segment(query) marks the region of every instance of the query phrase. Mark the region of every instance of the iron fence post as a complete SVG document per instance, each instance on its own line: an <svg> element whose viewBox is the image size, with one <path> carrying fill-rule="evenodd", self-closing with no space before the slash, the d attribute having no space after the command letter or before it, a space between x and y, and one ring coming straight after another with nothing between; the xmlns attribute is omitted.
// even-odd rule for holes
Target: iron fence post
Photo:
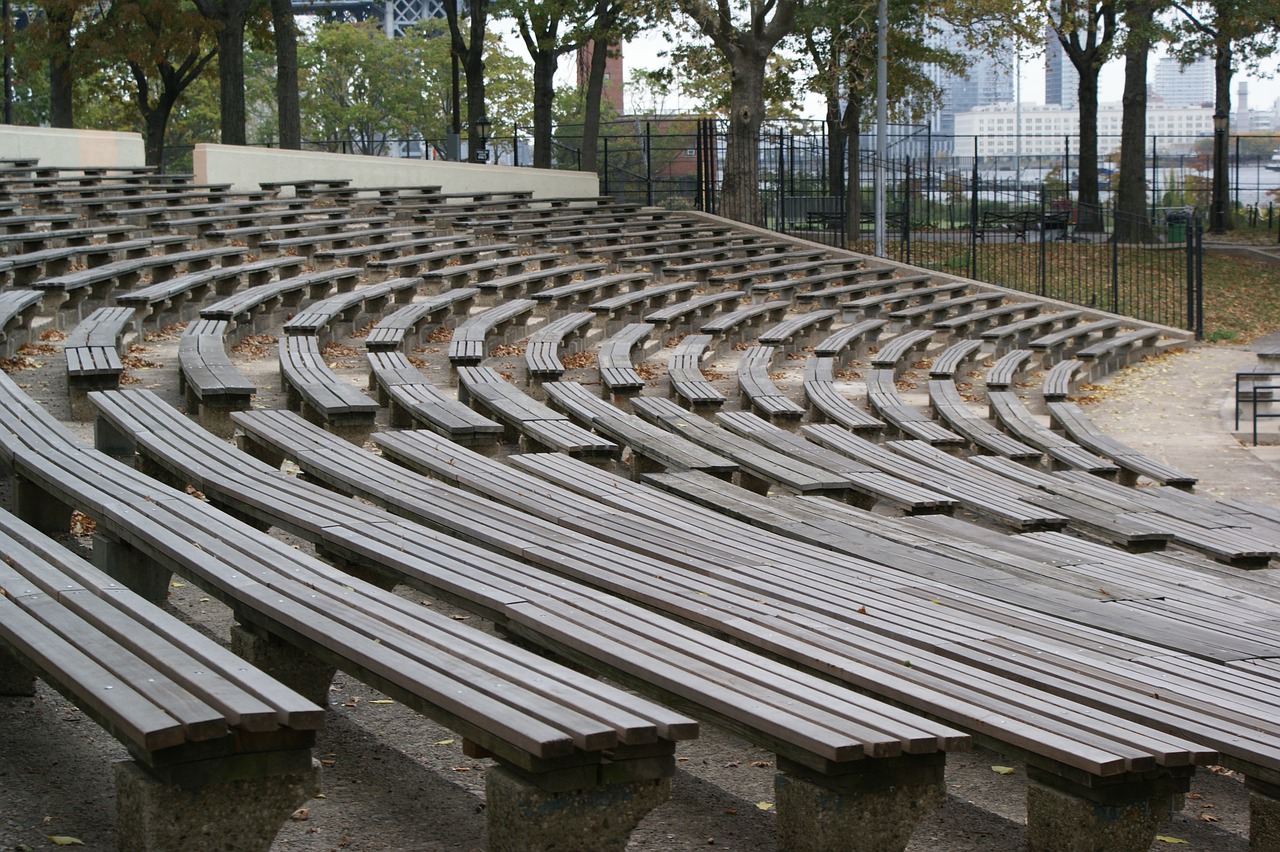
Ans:
<svg viewBox="0 0 1280 852"><path fill-rule="evenodd" d="M1113 200L1111 205L1111 243L1112 247L1111 258L1111 313L1119 313L1119 242L1117 236L1116 208Z"/></svg>
<svg viewBox="0 0 1280 852"><path fill-rule="evenodd" d="M645 127L645 171L647 198L647 202L648 206L653 206L654 202L654 193L652 173L652 144L651 123L646 120Z"/></svg>
<svg viewBox="0 0 1280 852"><path fill-rule="evenodd" d="M905 159L902 217L901 231L903 247L905 254L905 260L908 264L912 262L910 221L911 213L911 188L912 162L909 153Z"/></svg>
<svg viewBox="0 0 1280 852"><path fill-rule="evenodd" d="M968 262L968 278L977 279L977 248L979 205L979 168L975 145L975 154L971 182L969 255Z"/></svg>
<svg viewBox="0 0 1280 852"><path fill-rule="evenodd" d="M602 137L603 146L602 163L603 161L602 191L605 196L610 195L609 186L609 139L607 135Z"/></svg>
<svg viewBox="0 0 1280 852"><path fill-rule="evenodd" d="M1039 218L1041 225L1039 245L1039 288L1041 297L1047 296L1047 247L1044 226L1046 219L1046 192L1042 186L1040 193L1040 207Z"/></svg>

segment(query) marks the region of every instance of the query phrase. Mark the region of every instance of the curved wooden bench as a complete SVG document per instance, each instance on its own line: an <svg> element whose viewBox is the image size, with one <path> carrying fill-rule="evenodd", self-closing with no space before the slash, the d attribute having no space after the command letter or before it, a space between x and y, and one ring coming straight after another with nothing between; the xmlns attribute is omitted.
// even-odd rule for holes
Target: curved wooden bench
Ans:
<svg viewBox="0 0 1280 852"><path fill-rule="evenodd" d="M547 306L553 316L560 312L586 309L593 302L616 295L621 292L632 293L639 291L652 281L652 275L644 272L629 272L586 277L580 280L541 290L532 294L531 298Z"/></svg>
<svg viewBox="0 0 1280 852"><path fill-rule="evenodd" d="M438 388L397 349L366 353L371 369L369 389L377 394L379 404L389 407L390 425L394 428L412 428L416 423L461 445L476 447L492 447L504 432L503 426L485 417Z"/></svg>
<svg viewBox="0 0 1280 852"><path fill-rule="evenodd" d="M1005 298L1004 293L997 291L986 291L957 297L933 301L892 311L888 314L888 318L907 327L915 327L927 323L931 328L942 320L1000 304Z"/></svg>
<svg viewBox="0 0 1280 852"><path fill-rule="evenodd" d="M930 369L930 379L950 379L971 359L980 354L983 342L977 339L960 340L949 346L933 359Z"/></svg>
<svg viewBox="0 0 1280 852"><path fill-rule="evenodd" d="M856 358L861 352L878 341L881 329L888 323L881 318L859 322L835 332L814 346L813 353L815 357L836 359L844 357L847 350L853 349L853 354Z"/></svg>
<svg viewBox="0 0 1280 852"><path fill-rule="evenodd" d="M679 281L668 284L658 285L622 293L594 302L586 307L606 320L605 331L610 333L618 328L620 324L636 314L654 310L668 303L671 299L688 293L698 287L698 283L693 281Z"/></svg>
<svg viewBox="0 0 1280 852"><path fill-rule="evenodd" d="M471 246L472 238L468 235L451 234L447 235L434 235L434 228L419 227L422 231L415 231L414 235L401 239L371 242L367 244L321 250L314 253L313 260L321 268L333 268L340 260L346 267L363 269L368 262L391 260L405 252L412 252L429 247L438 247L440 251L447 251L447 247L475 250ZM415 227L407 223L399 223L409 230Z"/></svg>
<svg viewBox="0 0 1280 852"><path fill-rule="evenodd" d="M812 419L816 422L830 421L850 430L877 432L884 429L885 423L850 401L837 391L835 384L835 362L833 358L815 356L806 359L803 386L805 395L811 409Z"/></svg>
<svg viewBox="0 0 1280 852"><path fill-rule="evenodd" d="M1045 402L1053 402L1064 401L1072 392L1077 380L1076 374L1083 365L1080 361L1073 359L1059 361L1046 371L1042 386L1042 396Z"/></svg>
<svg viewBox="0 0 1280 852"><path fill-rule="evenodd" d="M483 293L499 295L504 298L517 297L526 298L548 287L554 287L570 283L576 276L599 272L607 268L607 264L600 262L570 264L556 263L531 270L527 270L514 274L478 281L475 286Z"/></svg>
<svg viewBox="0 0 1280 852"><path fill-rule="evenodd" d="M477 313L455 327L449 346L448 359L455 367L479 365L487 355L487 341L491 334L503 340L513 333L512 329L518 328L522 331L524 326L537 303L530 299L514 299Z"/></svg>
<svg viewBox="0 0 1280 852"><path fill-rule="evenodd" d="M33 324L42 311L43 294L39 291L26 289L0 289L0 341L5 357L11 357L20 345L29 342Z"/></svg>
<svg viewBox="0 0 1280 852"><path fill-rule="evenodd" d="M188 323L179 341L178 356L178 386L186 401L188 411L195 413L206 428L221 428L227 424L227 415L232 411L249 409L257 389L229 359L225 346L225 338L229 325L227 320L196 320Z"/></svg>
<svg viewBox="0 0 1280 852"><path fill-rule="evenodd" d="M988 389L987 395L991 418L997 422L1002 430L1024 443L1039 449L1049 456L1055 467L1081 470L1104 477L1115 477L1119 472L1118 466L1054 432L1037 420L1013 391L995 391Z"/></svg>
<svg viewBox="0 0 1280 852"><path fill-rule="evenodd" d="M302 274L302 259L292 256L284 256L186 273L114 296L114 304L134 308L137 327L140 337L148 322L157 328L166 320L181 321L187 318L186 306L203 302L211 295L226 297L243 285L256 286L264 284L277 274L284 279Z"/></svg>
<svg viewBox="0 0 1280 852"><path fill-rule="evenodd" d="M906 307L909 303L930 304L940 297L950 297L968 290L969 285L964 282L949 282L916 288L898 289L876 295L872 295L849 301L841 302L839 306L844 312L845 320L850 322L868 318L875 318L892 310L896 310L895 306ZM885 279L891 282L896 279Z"/></svg>
<svg viewBox="0 0 1280 852"><path fill-rule="evenodd" d="M881 276L869 281L861 281L856 283L831 285L805 292L796 293L794 299L799 304L815 304L826 309L840 307L853 296L862 297L896 292L905 288L912 289L925 285L931 285L934 279L930 273L904 276Z"/></svg>
<svg viewBox="0 0 1280 852"><path fill-rule="evenodd" d="M646 382L633 367L633 351L638 347L643 347L654 327L651 323L631 323L602 342L597 353L597 366L602 384L607 394L617 397L626 397L637 393L644 388Z"/></svg>
<svg viewBox="0 0 1280 852"><path fill-rule="evenodd" d="M330 369L321 353L319 339L313 336L294 334L279 338L279 358L280 374L287 405L312 420L333 428L363 430L371 428L379 408L377 403L340 378Z"/></svg>
<svg viewBox="0 0 1280 852"><path fill-rule="evenodd" d="M760 345L780 348L785 352L793 352L800 348L816 332L828 332L833 321L838 315L837 310L818 310L798 314L762 331L756 340Z"/></svg>
<svg viewBox="0 0 1280 852"><path fill-rule="evenodd" d="M365 338L365 346L368 351L400 350L409 345L411 336L416 341L420 339L425 327L442 325L450 316L466 317L480 291L478 287L452 289L431 297L423 301L407 304L377 321Z"/></svg>
<svg viewBox="0 0 1280 852"><path fill-rule="evenodd" d="M903 398L896 387L893 370L883 369L872 369L867 372L866 379L869 406L890 425L905 435L933 445L954 446L965 444L964 437L946 428L921 412Z"/></svg>
<svg viewBox="0 0 1280 852"><path fill-rule="evenodd" d="M1084 315L1083 310L1064 310L1046 314L1038 314L1019 320L991 327L980 333L981 338L993 344L997 353L1002 353L1012 349L1026 347L1031 339L1040 337L1055 330L1068 328L1079 323Z"/></svg>
<svg viewBox="0 0 1280 852"><path fill-rule="evenodd" d="M1161 484L1191 491L1197 481L1196 477L1153 459L1102 432L1079 406L1069 402L1057 401L1048 403L1049 415L1052 423L1080 446L1114 462L1120 469L1120 483L1133 486L1139 477L1145 477Z"/></svg>
<svg viewBox="0 0 1280 852"><path fill-rule="evenodd" d="M947 379L931 379L928 384L931 410L950 429L980 449L1004 457L1020 461L1035 462L1041 459L1044 454L1038 449L1028 445L1000 431L989 421L975 414L963 398L954 380Z"/></svg>
<svg viewBox="0 0 1280 852"><path fill-rule="evenodd" d="M124 307L103 307L93 312L68 333L64 343L64 351L68 388L72 395L73 405L89 391L117 387L124 369L121 354L127 329L133 314L133 309Z"/></svg>
<svg viewBox="0 0 1280 852"><path fill-rule="evenodd" d="M806 409L789 398L778 389L769 374L769 366L774 356L774 348L767 346L753 346L744 352L739 362L737 374L738 387L744 403L751 409L758 411L765 420L772 420L776 418L799 419L805 415Z"/></svg>
<svg viewBox="0 0 1280 852"><path fill-rule="evenodd" d="M352 290L362 278L362 271L358 269L339 268L309 273L249 287L214 303L200 308L199 314L202 319L224 319L230 322L229 330L238 338L278 324L275 319L281 312L296 308L305 302L316 302L328 296L332 291L347 292Z"/></svg>
<svg viewBox="0 0 1280 852"><path fill-rule="evenodd" d="M988 391L995 390L1003 391L1009 389L1016 383L1032 353L1029 349L1015 349L1007 352L995 361L985 374L985 384Z"/></svg>
<svg viewBox="0 0 1280 852"><path fill-rule="evenodd" d="M281 328L286 336L340 336L343 330L353 331L365 317L381 314L388 303L404 304L411 302L417 293L419 279L415 277L386 279L325 298L311 303L288 319Z"/></svg>
<svg viewBox="0 0 1280 852"><path fill-rule="evenodd" d="M529 335L525 355L525 362L530 383L537 381L558 381L563 374L565 367L558 354L562 347L571 352L581 351L586 337L595 318L595 314L589 311L568 314L548 322Z"/></svg>
<svg viewBox="0 0 1280 852"><path fill-rule="evenodd" d="M699 335L711 335L717 346L737 342L745 342L750 334L754 333L767 322L780 322L790 308L790 302L777 300L752 304L719 315L702 323L699 329Z"/></svg>
<svg viewBox="0 0 1280 852"><path fill-rule="evenodd" d="M1129 364L1147 354L1154 353L1163 332L1156 328L1145 328L1121 333L1076 350L1074 358L1088 365L1088 375L1091 381L1095 381Z"/></svg>
<svg viewBox="0 0 1280 852"><path fill-rule="evenodd" d="M1016 301L983 310L965 313L933 322L935 330L948 331L955 335L966 337L978 335L1004 320L1012 318L1025 318L1038 313L1045 305L1035 301Z"/></svg>
<svg viewBox="0 0 1280 852"><path fill-rule="evenodd" d="M1085 347L1091 345L1090 341L1096 342L1114 337L1124 321L1117 318L1105 318L1089 322L1080 323L1032 339L1027 344L1030 349L1042 353L1042 365L1047 367Z"/></svg>
<svg viewBox="0 0 1280 852"><path fill-rule="evenodd" d="M899 376L908 369L909 365L903 362L917 354L923 354L933 341L933 331L930 329L920 329L899 334L889 339L868 361L873 369L887 369Z"/></svg>
<svg viewBox="0 0 1280 852"><path fill-rule="evenodd" d="M705 294L684 301L671 304L645 315L645 322L663 328L664 332L674 326L693 326L715 313L728 308L734 303L740 301L746 294L739 289L714 293Z"/></svg>
<svg viewBox="0 0 1280 852"><path fill-rule="evenodd" d="M703 361L708 357L712 336L708 334L687 335L674 347L668 360L669 397L681 399L690 409L715 408L724 404L727 398L704 377L701 367Z"/></svg>
<svg viewBox="0 0 1280 852"><path fill-rule="evenodd" d="M481 282L520 274L535 269L555 268L565 255L557 253L540 253L536 254L511 254L459 264L441 266L420 272L420 276L426 284L436 284L445 289L461 286L477 286Z"/></svg>

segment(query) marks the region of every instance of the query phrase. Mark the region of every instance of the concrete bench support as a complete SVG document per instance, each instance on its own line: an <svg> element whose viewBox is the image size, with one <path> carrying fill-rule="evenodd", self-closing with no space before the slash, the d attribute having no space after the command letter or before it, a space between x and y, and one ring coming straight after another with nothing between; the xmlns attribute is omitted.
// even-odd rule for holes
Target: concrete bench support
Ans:
<svg viewBox="0 0 1280 852"><path fill-rule="evenodd" d="M905 849L918 822L946 801L943 752L855 762L841 775L822 775L778 755L777 766L780 771L775 780L779 848L791 852L890 852Z"/></svg>
<svg viewBox="0 0 1280 852"><path fill-rule="evenodd" d="M237 623L232 626L230 634L232 652L248 663L279 681L320 706L327 707L329 703L329 690L336 668L278 638L258 631L253 626Z"/></svg>
<svg viewBox="0 0 1280 852"><path fill-rule="evenodd" d="M670 797L671 776L601 783L565 791L547 790L531 777L509 766L499 764L486 771L487 824L489 848L493 852L519 852L536 849L554 849L566 852L623 852L631 833L645 815Z"/></svg>
<svg viewBox="0 0 1280 852"><path fill-rule="evenodd" d="M73 511L72 507L54 497L39 485L22 476L13 477L14 493L13 501L14 514L41 532L54 536L63 535L68 532Z"/></svg>
<svg viewBox="0 0 1280 852"><path fill-rule="evenodd" d="M1096 788L1078 785L1059 776L1028 767L1029 784L1027 796L1028 848L1053 852L1075 852L1079 850L1105 849L1117 852L1146 852L1154 842L1158 827L1166 821L1189 787L1190 770L1175 775L1167 772Z"/></svg>
<svg viewBox="0 0 1280 852"><path fill-rule="evenodd" d="M1249 789L1250 819L1249 837L1250 841L1250 852L1280 852L1280 787L1261 781L1251 776L1246 776L1246 782Z"/></svg>
<svg viewBox="0 0 1280 852"><path fill-rule="evenodd" d="M166 601L172 573L135 548L108 534L98 531L93 536L92 563L99 569L145 599L154 603L161 603Z"/></svg>
<svg viewBox="0 0 1280 852"><path fill-rule="evenodd" d="M115 765L117 800L117 832L119 849L135 850L163 850L217 848L231 852L266 852L291 813L320 792L320 765L314 759L308 769L249 779L220 780L192 789L159 780L133 761L123 761Z"/></svg>
<svg viewBox="0 0 1280 852"><path fill-rule="evenodd" d="M0 696L33 696L36 692L36 679L34 674L7 651L0 650Z"/></svg>

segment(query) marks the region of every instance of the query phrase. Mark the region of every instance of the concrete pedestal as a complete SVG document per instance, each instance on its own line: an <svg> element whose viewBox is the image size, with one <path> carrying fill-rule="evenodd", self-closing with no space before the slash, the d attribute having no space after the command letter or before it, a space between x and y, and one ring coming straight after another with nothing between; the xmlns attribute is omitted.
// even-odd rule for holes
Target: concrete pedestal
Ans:
<svg viewBox="0 0 1280 852"><path fill-rule="evenodd" d="M119 540L107 533L95 532L93 536L92 564L126 587L152 603L162 603L167 599L172 573L130 545Z"/></svg>
<svg viewBox="0 0 1280 852"><path fill-rule="evenodd" d="M317 794L320 789L320 769L318 761L313 761L310 771L265 777L259 779L219 782L194 790L163 783L132 761L116 763L118 848L127 852L138 850L161 852L184 849L218 849L227 852L265 852L293 811Z"/></svg>
<svg viewBox="0 0 1280 852"><path fill-rule="evenodd" d="M945 801L944 753L862 761L842 775L822 775L792 764L779 755L778 768L784 770L775 777L779 849L793 852L894 852L905 848L918 822Z"/></svg>
<svg viewBox="0 0 1280 852"><path fill-rule="evenodd" d="M1158 827L1166 821L1185 789L1189 774L1184 779L1165 776L1121 783L1111 789L1093 790L1083 789L1055 777L1029 770L1030 784L1028 790L1028 847L1045 852L1146 852L1154 842Z"/></svg>
<svg viewBox="0 0 1280 852"><path fill-rule="evenodd" d="M626 847L630 834L647 813L670 797L670 777L605 784L567 792L550 792L503 766L494 766L486 772L487 821L490 852L529 852L554 849L558 852L622 852Z"/></svg>
<svg viewBox="0 0 1280 852"><path fill-rule="evenodd" d="M329 689L336 669L305 652L274 637L261 635L245 625L235 624L230 630L231 650L244 660L320 706L327 708L329 704Z"/></svg>
<svg viewBox="0 0 1280 852"><path fill-rule="evenodd" d="M1247 777L1250 794L1250 824L1249 835L1251 852L1280 852L1280 787L1261 782L1252 777Z"/></svg>
<svg viewBox="0 0 1280 852"><path fill-rule="evenodd" d="M30 696L36 693L36 678L32 673L7 651L0 650L0 696Z"/></svg>

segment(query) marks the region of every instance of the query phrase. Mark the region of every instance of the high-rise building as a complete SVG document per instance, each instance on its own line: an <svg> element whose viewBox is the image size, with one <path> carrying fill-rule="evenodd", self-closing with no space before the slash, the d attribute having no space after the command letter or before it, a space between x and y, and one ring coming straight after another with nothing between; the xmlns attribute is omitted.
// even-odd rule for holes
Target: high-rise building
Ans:
<svg viewBox="0 0 1280 852"><path fill-rule="evenodd" d="M931 77L942 93L941 104L929 119L932 131L943 138L942 147L951 148L947 143L955 131L955 115L982 106L1013 101L1015 96L1014 72L1012 66L1001 65L993 56L972 51L965 46L960 33L954 30L946 30L938 36L938 46L968 56L967 73L963 75L952 74L934 65Z"/></svg>
<svg viewBox="0 0 1280 852"><path fill-rule="evenodd" d="M1153 87L1156 94L1166 106L1174 107L1212 104L1214 100L1214 67L1209 58L1203 56L1185 67L1174 57L1161 57L1156 64Z"/></svg>
<svg viewBox="0 0 1280 852"><path fill-rule="evenodd" d="M1078 107L1079 74L1052 28L1046 28L1045 43L1045 103L1071 109Z"/></svg>

